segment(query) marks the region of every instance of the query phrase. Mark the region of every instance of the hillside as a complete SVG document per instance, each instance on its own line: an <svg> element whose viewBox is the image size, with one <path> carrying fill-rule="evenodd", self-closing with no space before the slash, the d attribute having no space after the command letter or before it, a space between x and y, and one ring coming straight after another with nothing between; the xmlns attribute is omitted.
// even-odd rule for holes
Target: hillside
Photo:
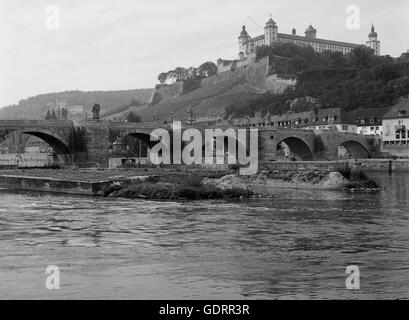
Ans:
<svg viewBox="0 0 409 320"><path fill-rule="evenodd" d="M244 68L225 72L202 80L199 88L183 93L184 85L176 83L173 87L161 88L152 96L160 102L137 112L145 120L152 120L155 113L161 121L168 120L171 113L175 119L186 119L188 115L188 108L192 108L195 117L203 120L231 116L238 117L253 116L256 112L276 114L286 112L290 109L289 101L299 101L291 106L294 111L305 111L314 108L340 108L347 112L364 108L377 108L392 107L401 96L409 95L409 61L400 59L394 59L388 56L380 57L374 56L372 50L364 46L355 49L351 54L343 55L339 53L324 52L318 53L310 47L301 47L290 44L267 46L257 48L257 63ZM274 82L273 76L296 78L294 85L281 92L268 85Z"/></svg>
<svg viewBox="0 0 409 320"><path fill-rule="evenodd" d="M66 102L66 107L70 112L69 114L70 118L82 118L84 115L83 109L92 110L93 105L97 103L101 105L101 114L115 111L117 109L123 108L135 104L142 104L147 103L152 92L152 89L136 89L134 90L112 91L96 91L92 92L74 91L69 91L39 95L22 100L16 105L5 107L0 109L0 119L44 119L46 112L51 108L46 104L55 103L57 100Z"/></svg>
<svg viewBox="0 0 409 320"><path fill-rule="evenodd" d="M183 92L182 85L177 84L170 88L159 88L157 94L163 98L160 102L138 112L143 121L150 121L155 113L161 121L168 120L171 113L175 119L184 119L188 118L188 108L192 109L195 117L203 120L217 118L225 116L225 109L231 107L240 107L245 106L261 97L266 90L266 79L269 67L268 59L262 59L252 66L234 71L230 71L214 75L202 80L200 86L196 89ZM176 93L177 88L180 92Z"/></svg>
<svg viewBox="0 0 409 320"><path fill-rule="evenodd" d="M363 46L353 50L351 54L346 54L325 52L321 53L316 52L310 47L305 48L289 44L285 44L272 47L258 47L257 52L257 58L269 57L270 64L274 64L274 56L280 56L287 57L292 59L277 66L277 72L287 73L291 69L297 76L297 82L293 89L277 95L266 94L258 100L239 108L228 108L227 113L239 117L254 115L255 111L274 114L289 110L287 102L308 97L316 101L315 106L310 103L300 104L292 111L304 111L309 110L313 107L320 108L339 108L348 112L364 108L373 108L392 107L401 97L409 94L409 61L402 59L394 59L389 56L380 57L374 56L372 50Z"/></svg>

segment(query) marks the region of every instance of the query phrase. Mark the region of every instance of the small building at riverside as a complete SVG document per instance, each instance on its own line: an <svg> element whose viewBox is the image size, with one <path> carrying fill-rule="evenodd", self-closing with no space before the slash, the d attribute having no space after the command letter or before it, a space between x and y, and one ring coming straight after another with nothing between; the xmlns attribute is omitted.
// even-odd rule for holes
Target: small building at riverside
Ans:
<svg viewBox="0 0 409 320"><path fill-rule="evenodd" d="M326 109L312 110L301 112L291 112L275 115L268 114L262 118L259 114L252 118L237 120L235 124L242 126L259 126L263 125L284 128L290 128L312 130L325 130L334 129L340 132L351 133L356 133L356 124L354 123L346 112L339 108L330 108Z"/></svg>
<svg viewBox="0 0 409 320"><path fill-rule="evenodd" d="M386 107L384 108L377 108L363 109L359 109L348 114L350 118L356 125L356 133L366 135L382 135L383 129L382 123L382 119L385 114L391 110L391 108Z"/></svg>
<svg viewBox="0 0 409 320"><path fill-rule="evenodd" d="M398 157L409 157L409 97L404 97L399 100L397 104L390 109L383 117L382 124L383 128L382 139L382 151L390 155Z"/></svg>

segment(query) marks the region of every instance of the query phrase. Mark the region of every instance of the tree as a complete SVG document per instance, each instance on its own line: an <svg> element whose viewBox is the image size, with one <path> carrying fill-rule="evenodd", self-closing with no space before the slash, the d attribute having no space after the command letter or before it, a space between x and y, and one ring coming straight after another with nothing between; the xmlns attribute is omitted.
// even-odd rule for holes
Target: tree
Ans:
<svg viewBox="0 0 409 320"><path fill-rule="evenodd" d="M172 84L176 82L177 79L177 75L174 70L170 70L172 71L167 72L168 76L168 81L169 79L172 83Z"/></svg>
<svg viewBox="0 0 409 320"><path fill-rule="evenodd" d="M45 120L51 120L51 115L49 110L48 110L46 115Z"/></svg>
<svg viewBox="0 0 409 320"><path fill-rule="evenodd" d="M198 69L193 67L189 67L187 70L187 78L190 79L196 79L198 76Z"/></svg>
<svg viewBox="0 0 409 320"><path fill-rule="evenodd" d="M129 112L127 115L126 119L128 123L129 122L136 123L141 122L141 117L133 112Z"/></svg>
<svg viewBox="0 0 409 320"><path fill-rule="evenodd" d="M217 66L212 62L206 62L201 65L200 65L198 69L198 73L205 77L208 77L213 75L217 73Z"/></svg>
<svg viewBox="0 0 409 320"><path fill-rule="evenodd" d="M159 74L158 79L161 84L167 83L166 82L168 79L168 73L163 72Z"/></svg>
<svg viewBox="0 0 409 320"><path fill-rule="evenodd" d="M374 50L366 46L362 45L352 50L352 51L349 57L350 58L350 62L352 66L358 69L365 69L369 68L373 65L374 59Z"/></svg>
<svg viewBox="0 0 409 320"><path fill-rule="evenodd" d="M177 67L174 71L175 76L177 81L182 81L187 79L187 70L185 68L181 67Z"/></svg>
<svg viewBox="0 0 409 320"><path fill-rule="evenodd" d="M57 117L54 108L51 115L51 118L49 119L53 120L57 120Z"/></svg>

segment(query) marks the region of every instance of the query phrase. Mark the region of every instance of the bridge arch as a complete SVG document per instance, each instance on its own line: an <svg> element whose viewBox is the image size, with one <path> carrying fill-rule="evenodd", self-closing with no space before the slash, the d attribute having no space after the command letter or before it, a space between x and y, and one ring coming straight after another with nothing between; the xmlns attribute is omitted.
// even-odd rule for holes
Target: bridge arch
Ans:
<svg viewBox="0 0 409 320"><path fill-rule="evenodd" d="M4 141L12 134L18 132L22 134L31 135L29 136L34 136L44 141L53 148L56 154L66 155L70 154L69 142L64 138L58 134L50 130L38 128L24 128L20 130L17 128L7 128L3 129L0 135L0 143Z"/></svg>
<svg viewBox="0 0 409 320"><path fill-rule="evenodd" d="M22 130L22 132L21 133L34 136L44 141L51 146L54 150L56 154L61 154L66 155L71 153L70 150L68 141L67 141L59 135L49 130L34 128L36 129L28 129Z"/></svg>
<svg viewBox="0 0 409 320"><path fill-rule="evenodd" d="M348 157L351 157L355 159L368 159L370 155L370 153L366 147L361 143L357 141L353 140L347 140L340 144L339 148L340 147L344 148L347 151ZM339 157L341 157L340 152L339 150Z"/></svg>
<svg viewBox="0 0 409 320"><path fill-rule="evenodd" d="M121 157L142 158L149 158L149 150L158 142L154 141L151 141L151 136L149 133L142 131L137 131L133 132L125 131L127 132L122 132L110 141L110 155L115 156Z"/></svg>
<svg viewBox="0 0 409 320"><path fill-rule="evenodd" d="M313 161L315 158L313 150L311 148L307 142L303 139L299 137L292 136L288 136L280 140L277 144L277 152L287 149L284 147L287 146L289 151L294 155L295 159L295 160L308 161Z"/></svg>

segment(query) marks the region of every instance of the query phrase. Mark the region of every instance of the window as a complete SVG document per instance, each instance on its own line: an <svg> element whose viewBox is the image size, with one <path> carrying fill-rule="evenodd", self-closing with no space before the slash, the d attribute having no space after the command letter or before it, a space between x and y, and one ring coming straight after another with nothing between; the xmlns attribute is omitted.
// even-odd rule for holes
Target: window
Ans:
<svg viewBox="0 0 409 320"><path fill-rule="evenodd" d="M398 123L398 125L403 125L404 124L403 120L399 120Z"/></svg>
<svg viewBox="0 0 409 320"><path fill-rule="evenodd" d="M403 110L399 111L399 116L406 116L407 113L406 110Z"/></svg>
<svg viewBox="0 0 409 320"><path fill-rule="evenodd" d="M400 139L400 131L396 131L396 139Z"/></svg>
<svg viewBox="0 0 409 320"><path fill-rule="evenodd" d="M406 131L402 131L401 133L401 137L402 139L406 139Z"/></svg>
<svg viewBox="0 0 409 320"><path fill-rule="evenodd" d="M365 120L363 118L361 121L362 126L363 125L365 124Z"/></svg>
<svg viewBox="0 0 409 320"><path fill-rule="evenodd" d="M348 125L343 125L343 127L342 127L344 131L348 131Z"/></svg>
<svg viewBox="0 0 409 320"><path fill-rule="evenodd" d="M374 131L376 129L374 127L370 127L370 131Z"/></svg>

